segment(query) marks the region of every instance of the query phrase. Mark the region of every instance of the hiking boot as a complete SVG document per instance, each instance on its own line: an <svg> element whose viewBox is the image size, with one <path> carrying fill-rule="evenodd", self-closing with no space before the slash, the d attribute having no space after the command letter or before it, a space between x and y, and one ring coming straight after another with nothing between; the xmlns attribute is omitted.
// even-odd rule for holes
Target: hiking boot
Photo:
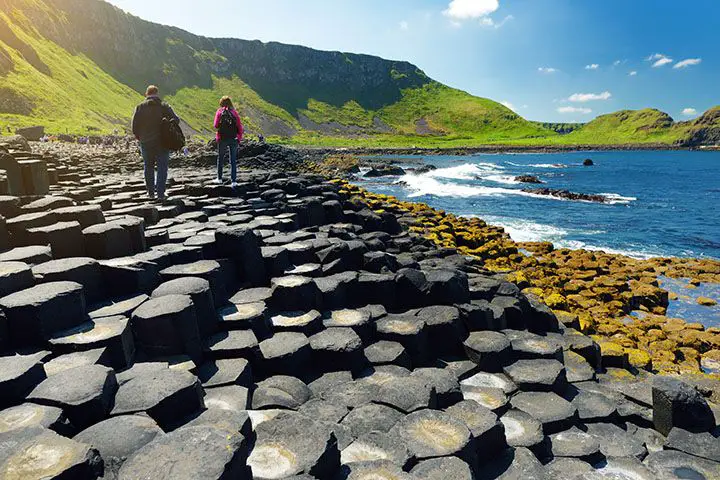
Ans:
<svg viewBox="0 0 720 480"><path fill-rule="evenodd" d="M221 185L224 183L222 179L220 178L216 178L212 183L216 184Z"/></svg>

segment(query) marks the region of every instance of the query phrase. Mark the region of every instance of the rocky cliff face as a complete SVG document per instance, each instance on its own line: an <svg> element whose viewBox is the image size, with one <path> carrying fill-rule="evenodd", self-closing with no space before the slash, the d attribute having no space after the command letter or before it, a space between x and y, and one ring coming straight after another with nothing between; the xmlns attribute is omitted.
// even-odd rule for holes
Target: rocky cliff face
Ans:
<svg viewBox="0 0 720 480"><path fill-rule="evenodd" d="M236 75L268 101L294 114L298 109L306 108L309 98L340 106L353 99L367 109L376 109L398 101L403 88L420 86L431 81L417 67L405 62L394 62L371 56L319 51L297 46L232 39L213 39L197 36L176 28L151 23L130 15L103 1L95 0L52 0L38 1L20 0L21 14L10 6L9 0L1 0L0 7L12 16L23 15L37 32L72 52L82 52L119 81L141 92L149 81L161 84L168 94L187 86L211 87L213 74L225 76Z"/></svg>

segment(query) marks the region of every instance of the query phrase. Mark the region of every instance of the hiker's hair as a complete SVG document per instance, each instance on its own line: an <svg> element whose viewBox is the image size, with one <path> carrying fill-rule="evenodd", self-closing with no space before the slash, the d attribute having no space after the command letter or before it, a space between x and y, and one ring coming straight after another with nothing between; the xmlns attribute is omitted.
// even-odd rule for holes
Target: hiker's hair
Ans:
<svg viewBox="0 0 720 480"><path fill-rule="evenodd" d="M146 90L146 96L151 96L158 95L159 91L158 87L154 85L149 85Z"/></svg>
<svg viewBox="0 0 720 480"><path fill-rule="evenodd" d="M220 101L220 107L226 108L230 108L230 109L234 108L233 105L231 97L227 96L223 96Z"/></svg>

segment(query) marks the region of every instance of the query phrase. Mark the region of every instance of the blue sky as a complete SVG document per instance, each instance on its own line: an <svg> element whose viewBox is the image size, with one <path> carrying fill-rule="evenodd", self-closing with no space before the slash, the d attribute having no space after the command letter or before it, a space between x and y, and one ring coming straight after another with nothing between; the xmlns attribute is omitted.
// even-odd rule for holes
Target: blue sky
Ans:
<svg viewBox="0 0 720 480"><path fill-rule="evenodd" d="M622 109L657 107L679 120L689 119L720 103L720 0L457 0L206 0L200 8L196 0L176 0L153 2L145 0L109 0L113 4L147 20L177 26L197 34L216 37L231 37L298 44L320 49L372 54L415 63L434 79L477 95L506 103L527 119L547 121L587 121L598 115Z"/></svg>

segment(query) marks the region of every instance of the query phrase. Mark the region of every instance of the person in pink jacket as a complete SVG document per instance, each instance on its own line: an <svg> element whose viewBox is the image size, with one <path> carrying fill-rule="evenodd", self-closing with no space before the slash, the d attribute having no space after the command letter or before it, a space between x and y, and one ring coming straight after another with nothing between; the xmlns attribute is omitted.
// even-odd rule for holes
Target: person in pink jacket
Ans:
<svg viewBox="0 0 720 480"><path fill-rule="evenodd" d="M243 137L244 129L238 113L233 106L232 99L228 96L224 96L220 101L220 107L215 114L214 127L217 131L216 136L218 147L217 170L217 179L214 181L218 184L223 184L223 172L225 160L225 156L229 153L230 156L232 188L237 186L237 159L239 144Z"/></svg>

